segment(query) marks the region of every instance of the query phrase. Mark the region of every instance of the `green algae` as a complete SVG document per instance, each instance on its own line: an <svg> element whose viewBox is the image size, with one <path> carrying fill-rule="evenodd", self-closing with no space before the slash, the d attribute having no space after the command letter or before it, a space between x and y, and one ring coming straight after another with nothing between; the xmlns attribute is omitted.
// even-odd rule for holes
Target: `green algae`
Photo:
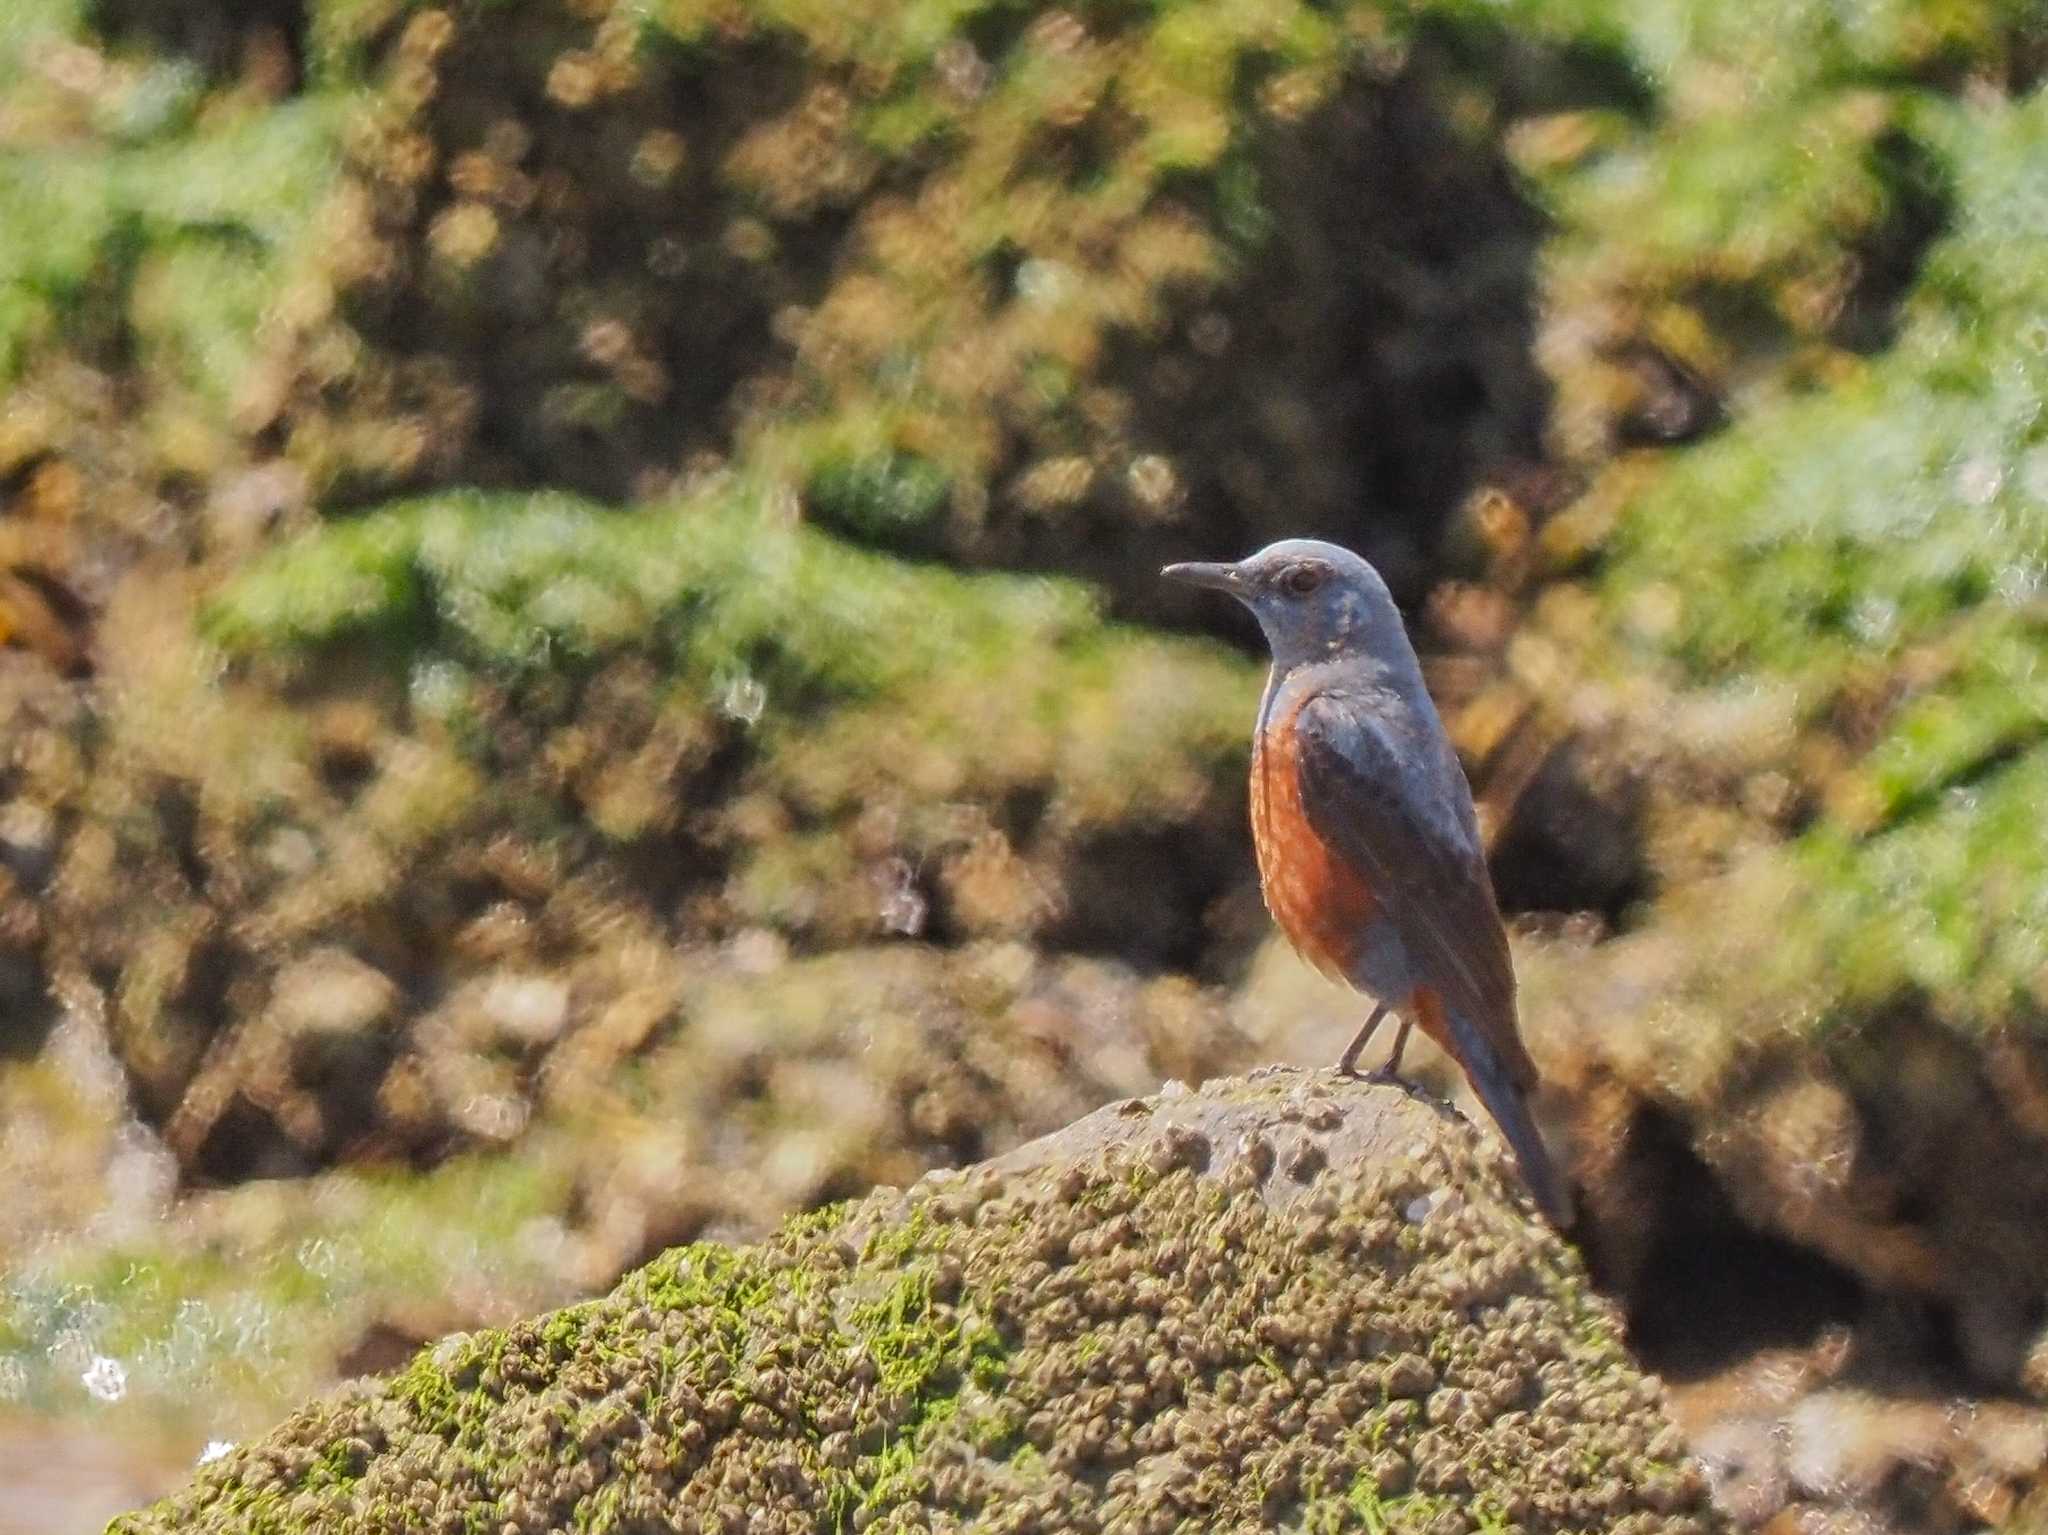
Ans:
<svg viewBox="0 0 2048 1535"><path fill-rule="evenodd" d="M1810 893L1812 971L1800 976L1856 1011L1913 992L1955 1020L1991 1024L2025 1012L2041 959L2037 908L2048 879L2035 839L2015 833L2041 794L2048 692L2038 594L2048 563L2048 454L2037 403L2048 382L2048 347L2020 316L2048 302L2011 252L2048 232L2037 170L2048 114L2041 98L1976 112L1922 105L1915 121L1954 181L1956 215L1903 308L1899 341L1836 387L1781 404L1675 460L1618 531L1602 582L1636 650L1671 660L1692 687L1788 687L1810 736L1828 738L1844 717L1870 717L1842 767L1810 786L1820 814L1790 849L1791 869ZM1623 613L1637 593L1684 590L1668 624L1646 633Z"/></svg>
<svg viewBox="0 0 2048 1535"><path fill-rule="evenodd" d="M905 688L960 658L980 658L1035 644L1061 646L1083 638L1095 624L1088 597L1074 585L907 568L803 530L776 529L755 500L637 512L615 512L570 496L454 494L349 519L266 555L214 601L208 633L232 650L318 645L362 632L405 641L410 654L513 672L595 657L639 640L666 646L677 672L706 682L744 668L794 699L866 696Z"/></svg>
<svg viewBox="0 0 2048 1535"><path fill-rule="evenodd" d="M0 376L13 381L40 350L69 342L91 350L125 342L158 390L194 389L222 420L258 356L263 320L287 276L290 250L337 167L339 103L312 99L242 116L200 133L172 129L111 149L71 144L27 145L0 154L0 203L11 211L0 232Z"/></svg>

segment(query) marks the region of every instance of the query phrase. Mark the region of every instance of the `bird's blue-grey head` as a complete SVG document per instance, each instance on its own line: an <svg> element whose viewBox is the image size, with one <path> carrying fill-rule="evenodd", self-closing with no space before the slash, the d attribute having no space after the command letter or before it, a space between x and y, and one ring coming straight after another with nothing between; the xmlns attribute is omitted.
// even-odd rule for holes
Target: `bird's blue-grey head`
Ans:
<svg viewBox="0 0 2048 1535"><path fill-rule="evenodd" d="M1225 592L1245 604L1259 621L1277 668L1283 673L1299 665L1341 657L1359 657L1404 674L1416 670L1415 657L1397 608L1382 578L1366 560L1350 551L1323 541L1296 539L1278 542L1236 563L1193 563L1170 565L1161 573L1168 579Z"/></svg>

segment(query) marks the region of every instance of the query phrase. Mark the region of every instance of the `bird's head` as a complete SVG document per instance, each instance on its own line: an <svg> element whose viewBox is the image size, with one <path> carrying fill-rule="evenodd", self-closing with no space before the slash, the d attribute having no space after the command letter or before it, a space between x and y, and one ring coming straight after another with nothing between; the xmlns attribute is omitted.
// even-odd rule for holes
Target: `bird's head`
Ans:
<svg viewBox="0 0 2048 1535"><path fill-rule="evenodd" d="M1258 619L1276 664L1284 671L1302 663L1356 654L1393 663L1413 655L1397 608L1382 578L1364 558L1331 543L1299 539L1280 541L1236 563L1187 563L1167 566L1161 574L1171 580L1224 592L1245 604Z"/></svg>

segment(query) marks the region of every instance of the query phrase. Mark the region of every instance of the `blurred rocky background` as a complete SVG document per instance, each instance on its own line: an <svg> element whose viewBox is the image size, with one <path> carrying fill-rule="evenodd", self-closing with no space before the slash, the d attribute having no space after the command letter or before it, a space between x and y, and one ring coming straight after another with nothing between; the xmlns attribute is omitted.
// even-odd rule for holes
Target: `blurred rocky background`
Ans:
<svg viewBox="0 0 2048 1535"><path fill-rule="evenodd" d="M12 0L0 13L0 1474L0 1529L84 1530L341 1377L393 1367L428 1339L590 1295L676 1241L759 1236L786 1215L1001 1151L1112 1098L1269 1061L1331 1059L1358 1011L1273 944L1252 879L1241 782L1260 669L1240 618L1154 581L1163 559L1236 555L1285 532L1335 536L1380 562L1408 609L1483 806L1555 1137L1584 1192L1586 1252L1733 1518L1775 1533L2016 1529L2048 1518L2048 131L2048 9L2036 0L1199 0L1042 5L990 0Z"/></svg>

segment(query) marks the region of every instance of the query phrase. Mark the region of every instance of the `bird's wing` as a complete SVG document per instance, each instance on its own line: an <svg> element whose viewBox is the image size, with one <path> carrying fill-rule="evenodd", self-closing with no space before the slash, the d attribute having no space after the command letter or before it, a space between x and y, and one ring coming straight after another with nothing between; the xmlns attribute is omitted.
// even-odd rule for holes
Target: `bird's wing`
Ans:
<svg viewBox="0 0 2048 1535"><path fill-rule="evenodd" d="M1407 761L1385 725L1371 716L1360 700L1324 693L1305 703L1293 723L1301 799L1310 826L1327 845L1363 873L1416 968L1493 1046L1510 1077L1526 1090L1537 1075L1517 1032L1514 972L1483 853L1466 806L1470 791L1448 745L1431 737L1414 741Z"/></svg>

